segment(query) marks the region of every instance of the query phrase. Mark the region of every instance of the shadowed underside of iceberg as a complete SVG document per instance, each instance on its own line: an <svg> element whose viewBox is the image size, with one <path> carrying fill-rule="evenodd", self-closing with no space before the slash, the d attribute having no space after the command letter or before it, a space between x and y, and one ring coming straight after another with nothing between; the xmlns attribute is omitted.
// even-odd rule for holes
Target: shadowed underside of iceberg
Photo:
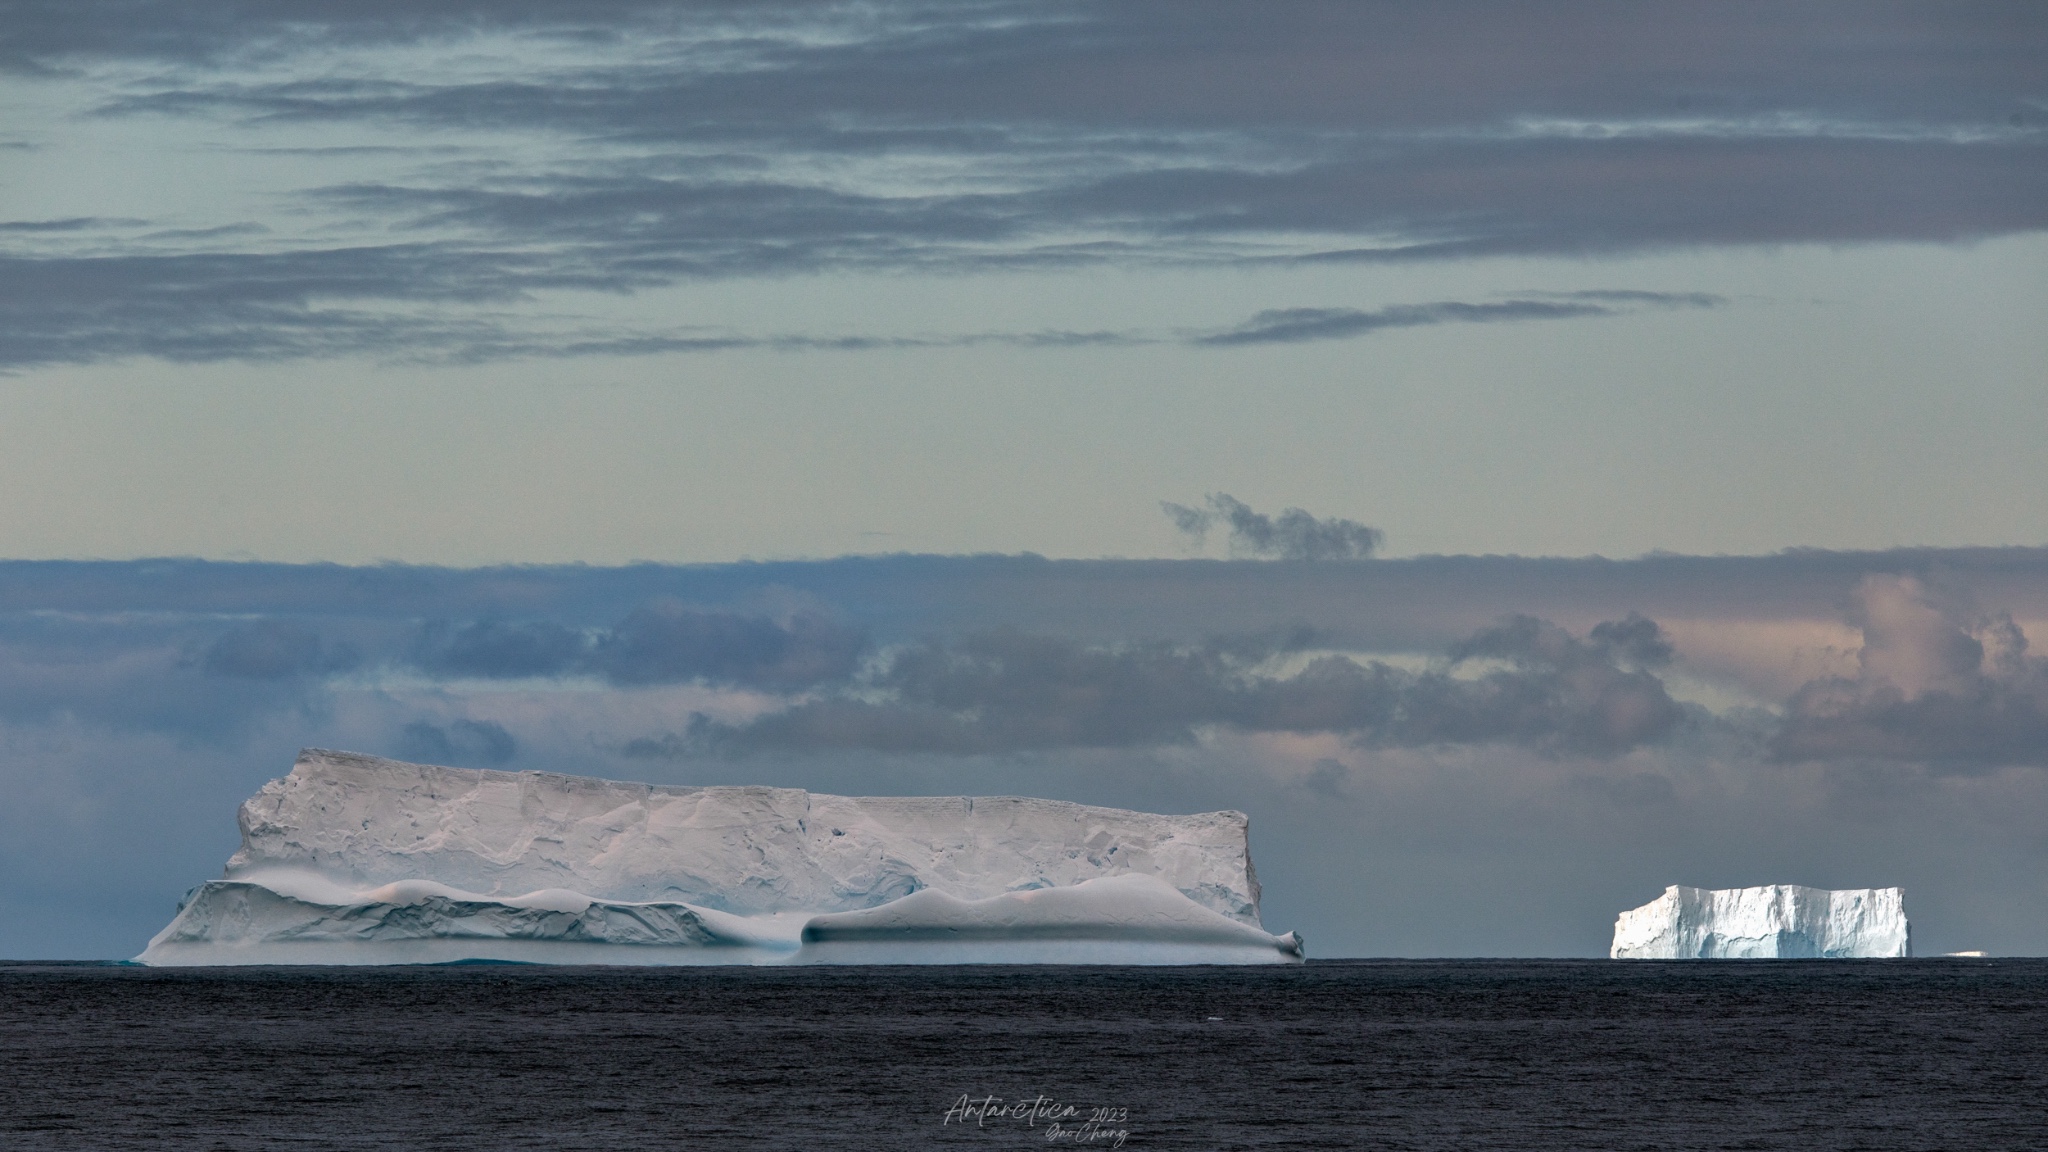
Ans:
<svg viewBox="0 0 2048 1152"><path fill-rule="evenodd" d="M1622 913L1617 919L1610 957L1618 959L1743 959L1896 958L1910 956L1910 932L1900 888L1828 890L1792 885L1772 885L1730 890L1707 890L1673 885L1651 903Z"/></svg>
<svg viewBox="0 0 2048 1152"><path fill-rule="evenodd" d="M835 797L789 789L664 787L560 775L456 769L311 749L240 808L242 843L221 879L200 885L138 959L149 964L385 964L472 960L628 964L892 963L1293 963L1303 957L1299 936L1268 934L1261 925L1244 815L1233 812L1167 816L1025 798Z"/></svg>

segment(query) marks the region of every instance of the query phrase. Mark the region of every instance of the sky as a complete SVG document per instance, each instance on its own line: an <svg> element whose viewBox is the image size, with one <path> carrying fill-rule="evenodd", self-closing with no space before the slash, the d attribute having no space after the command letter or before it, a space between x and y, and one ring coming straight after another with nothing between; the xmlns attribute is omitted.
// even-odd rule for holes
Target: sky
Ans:
<svg viewBox="0 0 2048 1152"><path fill-rule="evenodd" d="M1249 811L1271 928L1303 930L1315 955L1601 955L1615 914L1672 884L1905 884L1920 947L2048 954L2048 663L2036 651L2048 610L2048 16L2034 3L1641 4L773 3L6 0L0 4L0 950L0 956L129 956L234 846L233 806L305 746L676 783L779 783L844 792L1032 794L1152 809Z"/></svg>

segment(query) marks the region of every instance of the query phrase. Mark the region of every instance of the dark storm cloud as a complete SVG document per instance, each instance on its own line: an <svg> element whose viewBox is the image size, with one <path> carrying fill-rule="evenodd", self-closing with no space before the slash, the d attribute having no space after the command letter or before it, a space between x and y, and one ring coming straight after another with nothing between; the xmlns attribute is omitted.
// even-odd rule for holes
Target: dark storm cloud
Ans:
<svg viewBox="0 0 2048 1152"><path fill-rule="evenodd" d="M1219 493L1207 497L1208 509L1202 510L1163 501L1161 507L1179 530L1200 542L1218 520L1228 526L1232 551L1255 556L1304 561L1366 559L1377 549L1384 535L1377 529L1343 518L1319 519L1301 508L1287 508L1276 516L1259 513L1230 495Z"/></svg>
<svg viewBox="0 0 2048 1152"><path fill-rule="evenodd" d="M392 128L452 145L487 138L486 157L300 191L293 211L347 221L364 235L419 234L420 248L244 252L238 234L181 229L196 253L107 252L105 237L69 221L19 222L11 235L97 246L60 265L0 268L0 283L58 288L52 302L8 301L8 362L41 363L136 353L197 359L440 349L468 356L688 350L767 340L698 334L543 332L495 323L477 307L553 286L626 291L686 279L824 270L979 270L1119 264L1422 260L1512 254L1596 254L1693 245L1963 240L2048 227L2048 121L2039 61L2048 51L2048 17L2033 3L1750 4L1685 10L1590 2L1562 11L1511 4L1303 3L1249 10L1235 4L592 4L46 0L0 9L0 63L32 77L91 86L102 68L127 78L98 88L101 114L196 118L232 129L296 123ZM1347 335L1395 325L1594 314L1597 308L1654 301L1595 295L1544 301L1279 310L1205 342L1222 345ZM63 280L111 280L99 306L67 302ZM447 300L447 316L378 316L376 305ZM446 53L449 67L394 66L395 51ZM518 64L483 72L460 62L497 52Z"/></svg>
<svg viewBox="0 0 2048 1152"><path fill-rule="evenodd" d="M1416 673L1336 655L1318 656L1292 674L1273 674L1260 667L1303 642L1303 638L1192 647L1152 643L1097 648L1055 638L1001 632L913 646L896 653L852 695L807 701L742 725L719 725L701 718L678 740L638 743L632 751L863 750L964 755L1053 748L1109 748L1188 742L1203 728L1217 726L1251 732L1340 733L1367 747L1404 747L1499 743L1607 757L1670 737L1685 716L1656 676L1620 655L1657 642L1655 624L1636 616L1624 623L1629 643L1580 639L1547 622L1519 616L1458 644L1442 669ZM1479 658L1499 666L1464 675Z"/></svg>

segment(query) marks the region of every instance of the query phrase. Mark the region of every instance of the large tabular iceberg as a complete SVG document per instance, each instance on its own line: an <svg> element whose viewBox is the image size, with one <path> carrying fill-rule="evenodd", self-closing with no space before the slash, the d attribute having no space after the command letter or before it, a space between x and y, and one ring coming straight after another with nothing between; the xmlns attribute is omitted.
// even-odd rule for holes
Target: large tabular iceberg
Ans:
<svg viewBox="0 0 2048 1152"><path fill-rule="evenodd" d="M1728 890L1707 890L1673 885L1651 903L1622 913L1617 919L1610 957L1620 959L1881 958L1910 956L1910 935L1900 888L1828 890L1792 885L1774 885Z"/></svg>
<svg viewBox="0 0 2048 1152"><path fill-rule="evenodd" d="M515 773L412 764L340 752L306 750L287 777L270 782L240 807L242 842L221 879L200 885L138 959L147 964L372 964L479 960L627 964L1060 962L1065 963L1290 963L1303 957L1301 938L1263 930L1244 814L1229 812L1168 816L1029 798L838 797L770 787L666 787L533 772Z"/></svg>

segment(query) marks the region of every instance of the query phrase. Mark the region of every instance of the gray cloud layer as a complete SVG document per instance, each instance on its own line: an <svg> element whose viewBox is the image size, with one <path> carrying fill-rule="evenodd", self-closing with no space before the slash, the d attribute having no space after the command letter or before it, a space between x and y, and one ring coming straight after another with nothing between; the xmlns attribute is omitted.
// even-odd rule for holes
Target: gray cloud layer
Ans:
<svg viewBox="0 0 2048 1152"><path fill-rule="evenodd" d="M436 761L683 783L774 784L860 794L1028 793L1165 811L1252 810L1273 922L1317 932L1319 954L1597 954L1615 912L1671 883L1908 883L1917 931L1945 946L2039 951L2040 816L2048 799L2043 662L2024 642L2048 614L2048 549L1987 549L1597 560L1449 557L1338 562L1051 562L1029 557L876 557L805 563L457 570L179 561L0 563L0 864L0 955L130 956L234 844L233 807L309 743ZM1829 670L1788 681L1695 657L1731 635L1783 656L1844 645Z"/></svg>
<svg viewBox="0 0 2048 1152"><path fill-rule="evenodd" d="M0 565L0 723L73 723L202 743L228 742L283 715L321 716L344 694L397 674L404 682L587 678L622 689L691 684L766 694L768 711L685 726L604 734L608 746L682 755L849 749L970 755L1019 749L1128 748L1184 743L1203 730L1340 734L1361 748L1510 744L1541 752L1609 756L1666 740L1702 716L1675 702L1666 677L1685 652L1648 612L1756 626L1787 619L1827 620L1853 589L1850 623L1862 636L1856 674L1813 677L1785 695L1760 680L1745 690L1777 709L1722 718L1764 736L1777 760L1887 760L1972 768L2048 764L2048 672L2012 613L2048 619L2048 564L2037 549L2004 551L1567 562L1477 558L1329 563L1108 562L1055 564L1028 558L919 558L686 568L448 570L164 562ZM1219 500L1272 529L1262 548L1288 556L1287 521ZM1356 533L1362 526L1303 515L1315 533ZM461 715L426 718L453 742ZM472 735L471 759L497 746ZM765 594L786 606L744 607ZM1896 573L1941 571L1940 581Z"/></svg>
<svg viewBox="0 0 2048 1152"><path fill-rule="evenodd" d="M961 334L815 336L711 331L657 333L517 318L511 308L524 289L542 287L612 287L597 277L540 272L521 260L471 266L463 249L423 245L256 256L157 256L0 260L0 368L149 356L188 362L378 354L475 361L532 356L641 355L751 350L852 352L998 345L1037 347L1178 344L1213 347L1358 338L1386 329L1447 324L1618 316L1641 307L1718 307L1726 301L1711 295L1615 290L1572 294L1587 301L1436 302L1379 309L1301 308L1265 311L1226 329L1171 334L1145 330L972 332Z"/></svg>
<svg viewBox="0 0 2048 1152"><path fill-rule="evenodd" d="M682 738L635 742L627 751L642 755L729 751L861 749L897 753L989 754L1048 748L1126 747L1191 741L1199 728L1222 726L1249 732L1342 733L1368 748L1501 743L1599 756L1616 754L1669 737L1684 716L1655 675L1629 663L1634 653L1660 650L1656 624L1638 617L1601 625L1587 641L1532 617L1515 617L1454 647L1445 669L1416 673L1341 656L1319 656L1291 675L1264 674L1258 667L1286 653L1287 641L1219 643L1197 648L1146 643L1099 649L1045 637L998 633L919 645L897 653L853 695L808 701L739 726L697 719ZM1455 676L1459 667L1482 657L1505 665L1474 676Z"/></svg>
<svg viewBox="0 0 2048 1152"><path fill-rule="evenodd" d="M97 92L98 115L169 117L252 133L281 124L387 131L421 151L420 162L297 190L292 211L359 235L359 242L314 245L246 236L241 219L148 241L130 221L12 221L10 235L42 245L2 267L13 364L139 353L191 359L457 349L467 356L728 346L718 334L563 332L523 339L489 312L547 288L631 291L688 279L823 270L1014 269L1086 265L1418 260L1508 254L1601 254L1671 246L1966 239L2048 227L2048 115L2038 62L2048 50L2048 16L2026 3L1752 5L1684 13L1612 3L1536 12L1516 4L1297 4L1251 14L1231 4L556 4L126 3L12 3L0 36L0 67ZM1348 335L1391 326L1594 314L1594 299L1277 309L1200 341L1221 346Z"/></svg>
<svg viewBox="0 0 2048 1152"><path fill-rule="evenodd" d="M1513 320L1574 318L1612 314L1610 309L1595 304L1534 301L1515 301L1490 304L1447 302L1398 306L1372 311L1338 308L1294 308L1263 311L1234 329L1198 338L1197 343L1216 346L1298 342L1359 336L1383 329L1455 323L1481 323Z"/></svg>
<svg viewBox="0 0 2048 1152"><path fill-rule="evenodd" d="M815 612L798 612L783 620L745 613L697 610L667 601L637 609L612 629L587 632L548 621L477 621L458 627L436 622L425 627L412 658L417 667L438 674L492 678L594 674L620 685L702 682L788 691L849 676L867 643L864 633Z"/></svg>

